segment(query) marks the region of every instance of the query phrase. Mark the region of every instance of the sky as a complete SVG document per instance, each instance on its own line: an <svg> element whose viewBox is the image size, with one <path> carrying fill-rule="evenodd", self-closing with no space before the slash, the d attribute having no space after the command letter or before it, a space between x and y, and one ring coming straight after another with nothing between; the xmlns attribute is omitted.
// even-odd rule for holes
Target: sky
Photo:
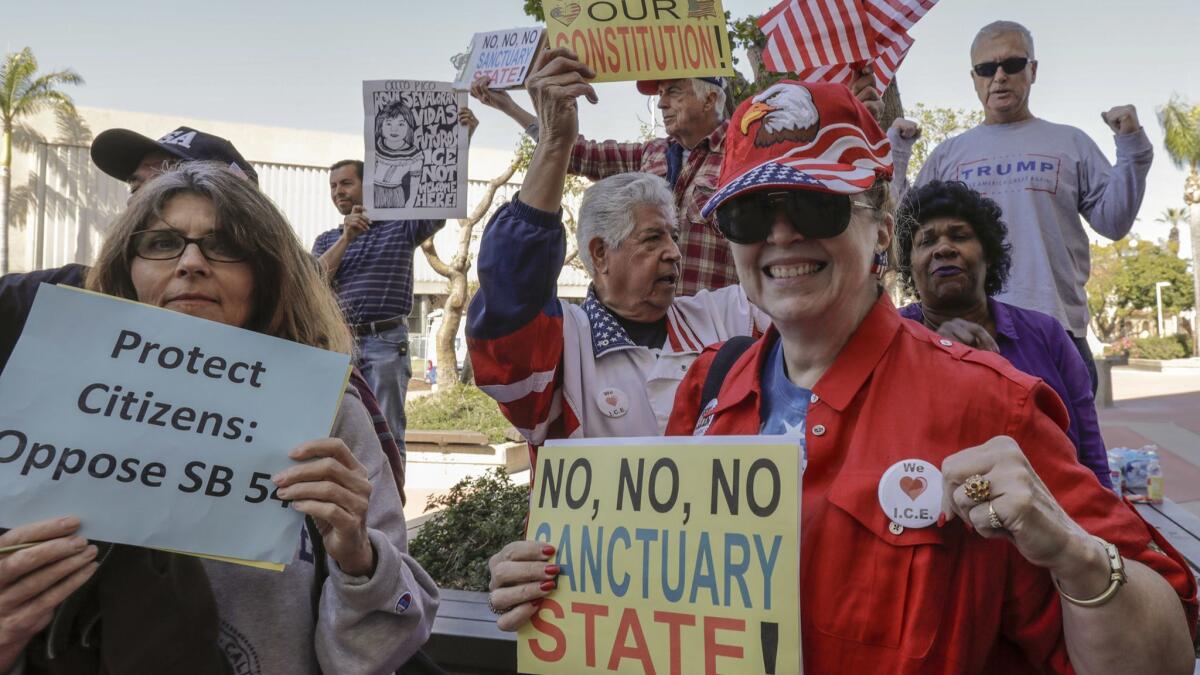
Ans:
<svg viewBox="0 0 1200 675"><path fill-rule="evenodd" d="M473 33L535 24L522 10L523 0L312 2L308 0L208 0L201 4L155 0L0 0L0 48L7 52L30 46L44 69L74 68L87 82L70 90L78 105L344 133L360 133L362 128L361 81L367 79L454 79L449 57L465 50ZM1039 70L1030 105L1036 116L1084 129L1112 160L1114 141L1099 113L1119 104L1133 104L1157 151L1135 235L1150 239L1165 237L1167 226L1154 222L1165 208L1182 206L1183 173L1168 162L1154 110L1175 94L1200 104L1200 50L1195 49L1200 0L1011 0L1001 3L972 0L941 0L912 31L916 43L896 77L904 104L973 109L980 107L969 78L969 44L979 26L1000 18L1024 23L1034 34ZM590 137L629 140L639 137L641 125L656 121L649 98L636 94L632 83L598 84L599 105L582 104L580 130ZM475 105L481 123L474 145L505 150L515 147L520 130L506 116ZM725 0L724 7L736 17L763 13L776 3L756 0ZM517 91L515 98L528 108L528 97ZM749 72L744 57L738 67Z"/></svg>

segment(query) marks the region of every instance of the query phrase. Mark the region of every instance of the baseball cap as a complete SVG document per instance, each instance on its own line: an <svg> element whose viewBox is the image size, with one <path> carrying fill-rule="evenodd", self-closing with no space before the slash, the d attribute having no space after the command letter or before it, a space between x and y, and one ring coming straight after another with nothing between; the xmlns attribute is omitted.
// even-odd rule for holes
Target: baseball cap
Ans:
<svg viewBox="0 0 1200 675"><path fill-rule="evenodd" d="M738 195L765 189L804 189L839 194L855 194L869 189L878 178L892 178L891 144L871 114L845 85L830 83L803 83L784 79L739 105L730 121L725 142L725 152L716 190L700 211L706 219L723 202Z"/></svg>
<svg viewBox="0 0 1200 675"><path fill-rule="evenodd" d="M659 84L666 80L639 80L636 84L638 92L648 96L657 95ZM725 80L721 77L699 77L695 78L718 86L723 88L725 85ZM688 78L678 78L682 80Z"/></svg>
<svg viewBox="0 0 1200 675"><path fill-rule="evenodd" d="M91 156L94 163L107 174L122 181L128 181L145 156L152 152L161 151L185 161L213 161L225 163L257 184L258 178L256 171L242 156L230 141L186 126L182 126L156 140L151 139L128 129L109 129L98 135L91 144Z"/></svg>

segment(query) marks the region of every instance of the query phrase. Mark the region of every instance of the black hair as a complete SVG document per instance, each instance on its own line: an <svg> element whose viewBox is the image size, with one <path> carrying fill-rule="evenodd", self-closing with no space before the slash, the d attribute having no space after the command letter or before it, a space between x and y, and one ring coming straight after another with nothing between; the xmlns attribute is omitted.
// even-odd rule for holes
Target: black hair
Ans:
<svg viewBox="0 0 1200 675"><path fill-rule="evenodd" d="M917 296L911 268L914 236L921 226L933 219L949 217L964 221L971 226L977 239L981 242L987 268L984 289L987 296L993 296L1002 291L1008 279L1011 266L1011 246L1007 241L1007 227L1002 219L1002 211L997 203L959 181L934 181L909 190L898 207L896 217L896 239L899 274L907 290Z"/></svg>
<svg viewBox="0 0 1200 675"><path fill-rule="evenodd" d="M364 177L364 164L361 160L345 159L336 162L328 168L331 173L342 167L350 165L354 166L358 177L361 183Z"/></svg>

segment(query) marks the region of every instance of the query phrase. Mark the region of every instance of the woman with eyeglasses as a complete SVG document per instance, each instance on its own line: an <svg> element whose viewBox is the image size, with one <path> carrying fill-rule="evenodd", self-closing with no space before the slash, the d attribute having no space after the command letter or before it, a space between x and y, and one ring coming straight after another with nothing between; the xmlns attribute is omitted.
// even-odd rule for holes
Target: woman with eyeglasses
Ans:
<svg viewBox="0 0 1200 675"><path fill-rule="evenodd" d="M273 477L278 496L310 519L316 541L303 546L297 531L298 556L282 573L127 546L88 542L74 534L88 514L27 524L0 535L0 544L42 542L0 559L0 672L39 673L391 673L417 651L431 631L438 595L434 582L407 553L406 529L399 492L369 416L352 387L346 390L330 437L299 444L287 455L297 463ZM140 189L114 223L86 283L89 289L324 349L349 352L352 344L336 302L315 261L300 244L284 216L259 189L216 164L192 162L170 170Z"/></svg>
<svg viewBox="0 0 1200 675"><path fill-rule="evenodd" d="M1014 306L994 299L1007 282L1011 262L1007 231L999 205L960 182L933 181L908 192L897 211L896 232L899 274L907 289L915 294L919 301L900 309L901 315L968 346L1001 354L1019 370L1040 378L1054 389L1066 406L1071 420L1067 432L1081 461L1105 487L1112 488L1105 445L1100 432L1088 372L1068 335L1059 323L1047 314Z"/></svg>
<svg viewBox="0 0 1200 675"><path fill-rule="evenodd" d="M718 189L707 205L730 244L745 294L770 317L773 327L716 377L721 386L712 400L701 400L723 347L709 347L679 384L668 435L795 435L804 457L800 539L803 664L806 671L825 673L1191 672L1194 662L1189 632L1196 620L1196 584L1183 559L1080 465L1066 433L1068 415L1052 389L993 354L969 349L899 316L879 282L893 230L889 184L892 169L888 142L870 115L841 85L781 82L743 103L733 115Z"/></svg>

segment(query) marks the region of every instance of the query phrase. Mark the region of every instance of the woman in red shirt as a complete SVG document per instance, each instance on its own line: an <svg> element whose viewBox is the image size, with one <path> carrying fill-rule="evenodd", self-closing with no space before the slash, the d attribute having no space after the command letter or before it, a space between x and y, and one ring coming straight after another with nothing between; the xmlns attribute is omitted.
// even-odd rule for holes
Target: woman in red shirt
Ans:
<svg viewBox="0 0 1200 675"><path fill-rule="evenodd" d="M804 667L811 672L1191 672L1194 662L1189 633L1196 621L1196 584L1181 557L1078 462L1066 433L1067 412L1051 388L990 353L974 351L900 318L878 282L894 227L889 205L890 147L871 115L840 85L781 82L742 104L732 118L718 190L708 203L730 245L746 295L773 320L773 328L732 364L714 400L700 401L717 349L702 354L679 388L667 434L795 433L804 439L806 466L802 485L801 594Z"/></svg>

